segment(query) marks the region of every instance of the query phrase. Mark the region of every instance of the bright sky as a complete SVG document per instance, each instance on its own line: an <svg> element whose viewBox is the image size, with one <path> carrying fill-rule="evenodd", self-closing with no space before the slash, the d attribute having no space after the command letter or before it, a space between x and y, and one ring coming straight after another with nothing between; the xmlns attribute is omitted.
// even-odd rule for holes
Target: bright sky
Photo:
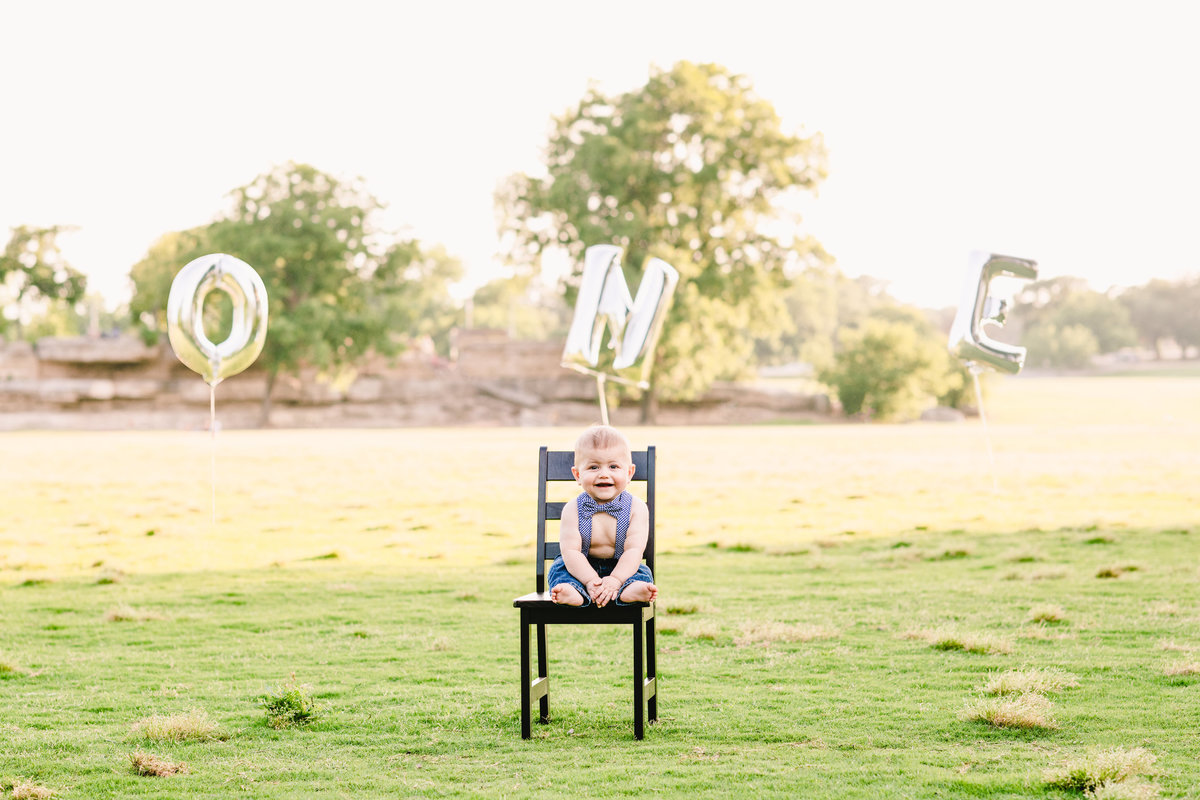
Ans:
<svg viewBox="0 0 1200 800"><path fill-rule="evenodd" d="M652 65L712 61L749 76L792 131L823 134L831 159L831 175L805 210L806 224L848 274L882 277L900 299L932 307L956 305L969 252L978 248L1038 260L1042 276L1082 275L1097 289L1200 273L1194 230L1200 217L1200 48L1193 42L1200 11L1184 0L865 2L629 0L589 3L511 1L507 3L230 0L164 2L16 0L4 5L0 73L0 236L17 224L79 226L61 240L66 256L112 304L127 295L128 271L160 234L206 223L225 206L227 193L277 164L295 159L341 177L359 175L388 209L383 222L460 256L477 284L498 274L492 191L506 174L537 170L550 119L580 99L590 80L613 93L644 85Z"/></svg>

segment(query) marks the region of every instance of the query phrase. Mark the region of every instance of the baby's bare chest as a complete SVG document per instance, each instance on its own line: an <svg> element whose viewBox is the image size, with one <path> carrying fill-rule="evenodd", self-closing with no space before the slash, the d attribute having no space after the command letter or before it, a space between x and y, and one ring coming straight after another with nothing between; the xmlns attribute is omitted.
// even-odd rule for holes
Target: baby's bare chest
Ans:
<svg viewBox="0 0 1200 800"><path fill-rule="evenodd" d="M617 528L617 522L614 517L606 513L596 513L591 520L591 544L588 554L594 557L603 558L612 557L615 551Z"/></svg>

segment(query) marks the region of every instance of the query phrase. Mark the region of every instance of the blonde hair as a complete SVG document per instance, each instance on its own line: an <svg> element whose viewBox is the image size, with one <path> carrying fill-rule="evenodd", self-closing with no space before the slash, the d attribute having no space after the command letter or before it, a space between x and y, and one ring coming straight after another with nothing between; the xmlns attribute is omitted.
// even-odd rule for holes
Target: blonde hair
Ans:
<svg viewBox="0 0 1200 800"><path fill-rule="evenodd" d="M606 449L618 446L622 448L631 461L631 447L627 438L619 431L611 426L603 425L593 425L585 430L576 441L574 451L576 464L580 463L580 454L585 451Z"/></svg>

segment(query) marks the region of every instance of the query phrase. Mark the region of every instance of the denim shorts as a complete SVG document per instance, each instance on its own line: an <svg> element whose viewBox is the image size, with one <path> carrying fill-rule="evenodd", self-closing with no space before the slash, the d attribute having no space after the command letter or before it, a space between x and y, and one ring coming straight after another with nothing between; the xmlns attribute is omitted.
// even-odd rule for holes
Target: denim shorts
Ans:
<svg viewBox="0 0 1200 800"><path fill-rule="evenodd" d="M584 584L573 576L566 567L560 555L552 564L549 572L548 583L551 589L557 585L565 583L574 586L582 597L584 602L581 607L591 606L592 601ZM641 564L636 572L621 585L614 602L618 605L631 605L620 601L619 596L631 583L640 581L653 583L653 577L651 571L647 565ZM601 578L606 577L611 574L618 564L618 559L602 559L588 557L589 563Z"/></svg>

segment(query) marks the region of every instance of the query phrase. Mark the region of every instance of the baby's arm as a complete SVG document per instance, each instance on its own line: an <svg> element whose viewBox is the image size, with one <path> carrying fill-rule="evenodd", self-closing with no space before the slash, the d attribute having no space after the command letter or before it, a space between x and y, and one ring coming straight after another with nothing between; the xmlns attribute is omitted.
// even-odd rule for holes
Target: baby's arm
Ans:
<svg viewBox="0 0 1200 800"><path fill-rule="evenodd" d="M599 585L600 578L582 551L582 537L578 529L578 511L575 502L571 501L565 505L562 512L559 542L564 565L571 574L588 588L589 594L593 593L593 587Z"/></svg>
<svg viewBox="0 0 1200 800"><path fill-rule="evenodd" d="M612 573L601 581L601 591L597 599L598 605L603 606L609 601L616 598L623 583L636 573L641 563L648 542L649 512L645 502L638 498L634 497L631 505L630 522L626 535L623 553Z"/></svg>

